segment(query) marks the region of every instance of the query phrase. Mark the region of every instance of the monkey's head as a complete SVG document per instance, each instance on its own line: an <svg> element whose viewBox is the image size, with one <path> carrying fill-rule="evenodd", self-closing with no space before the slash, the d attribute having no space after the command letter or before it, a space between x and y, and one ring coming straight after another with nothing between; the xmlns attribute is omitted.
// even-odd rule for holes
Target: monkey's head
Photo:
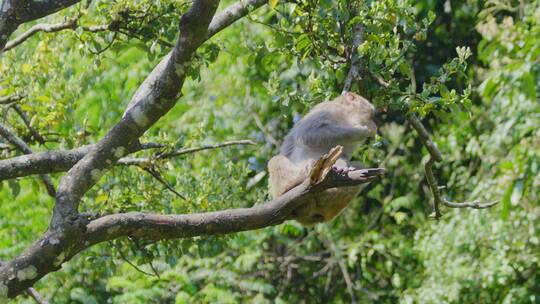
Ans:
<svg viewBox="0 0 540 304"><path fill-rule="evenodd" d="M352 92L347 92L340 97L339 102L346 106L346 107L350 109L349 114L351 124L355 125L359 124L367 127L371 134L371 137L375 135L377 131L377 126L374 119L375 113L375 108L368 100L361 96Z"/></svg>

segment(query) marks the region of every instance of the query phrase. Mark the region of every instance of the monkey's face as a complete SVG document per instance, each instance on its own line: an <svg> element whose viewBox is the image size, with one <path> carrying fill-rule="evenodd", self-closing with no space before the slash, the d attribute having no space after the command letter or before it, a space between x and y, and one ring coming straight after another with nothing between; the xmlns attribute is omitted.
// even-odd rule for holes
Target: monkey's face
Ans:
<svg viewBox="0 0 540 304"><path fill-rule="evenodd" d="M368 100L361 96L357 94L350 92L346 92L340 102L350 109L349 111L349 116L351 119L350 123L354 125L361 125L367 127L373 137L377 131L377 126L374 119L375 112L375 108Z"/></svg>

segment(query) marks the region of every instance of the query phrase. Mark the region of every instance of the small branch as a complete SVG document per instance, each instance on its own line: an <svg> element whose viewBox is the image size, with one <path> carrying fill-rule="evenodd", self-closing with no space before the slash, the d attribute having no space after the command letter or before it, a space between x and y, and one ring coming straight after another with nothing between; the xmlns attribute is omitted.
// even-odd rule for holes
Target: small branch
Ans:
<svg viewBox="0 0 540 304"><path fill-rule="evenodd" d="M361 79L360 68L360 59L357 53L357 49L363 41L363 26L359 23L354 26L353 30L354 32L352 44L350 54L351 65L343 87L342 94L344 94L350 90L352 86L353 81Z"/></svg>
<svg viewBox="0 0 540 304"><path fill-rule="evenodd" d="M495 205L499 202L497 201L482 204L477 201L458 203L451 202L441 196L440 192L440 188L436 179L433 173L433 169L432 168L435 163L443 161L442 154L436 145L432 140L427 130L415 114L410 114L406 117L417 133L422 143L428 150L430 157L428 161L424 165L425 176L433 196L433 206L432 204L433 211L430 216L436 219L441 217L440 205L442 204L451 208L464 208L485 209ZM411 73L411 80L412 92L416 94L416 81L414 69Z"/></svg>
<svg viewBox="0 0 540 304"><path fill-rule="evenodd" d="M337 251L335 244L331 238L328 238L333 256L338 260L337 263L340 268L343 277L346 284L349 295L353 304L357 303L354 292L354 287L350 277L349 273L342 257Z"/></svg>
<svg viewBox="0 0 540 304"><path fill-rule="evenodd" d="M26 154L31 154L33 153L29 146L21 139L18 137L11 131L6 127L4 125L0 124L0 136L4 137L6 140L8 142L14 146L22 152Z"/></svg>
<svg viewBox="0 0 540 304"><path fill-rule="evenodd" d="M419 136L421 141L428 150L430 154L434 159L434 161L439 162L443 160L441 153L436 145L431 139L430 135L421 122L415 114L411 114L406 117Z"/></svg>
<svg viewBox="0 0 540 304"><path fill-rule="evenodd" d="M136 265L131 262L123 253L120 247L118 246L117 246L111 242L108 243L113 247L115 247L121 258L123 260L127 263L137 271L145 275L150 276L155 276L154 274L147 272L143 270Z"/></svg>
<svg viewBox="0 0 540 304"><path fill-rule="evenodd" d="M497 204L498 202L499 201L495 201L487 203L480 203L480 201L479 200L475 200L471 202L465 202L457 203L449 201L445 199L442 200L443 204L448 207L453 208L463 208L482 209L486 209L491 207Z"/></svg>
<svg viewBox="0 0 540 304"><path fill-rule="evenodd" d="M38 141L41 145L45 144L45 140L39 133L36 129L31 126L30 121L27 115L22 110L19 105L15 104L12 107L22 120L36 141Z"/></svg>
<svg viewBox="0 0 540 304"><path fill-rule="evenodd" d="M21 24L41 18L73 5L79 2L79 0L43 0L39 1L27 0L4 0L0 2L0 53L3 51L9 37Z"/></svg>
<svg viewBox="0 0 540 304"><path fill-rule="evenodd" d="M94 33L99 32L107 31L110 30L110 25L108 24L101 24L103 25L86 26L82 26L82 29L85 31Z"/></svg>
<svg viewBox="0 0 540 304"><path fill-rule="evenodd" d="M0 105L5 105L16 102L24 98L25 96L26 95L14 94L16 95L12 95L4 96L0 97Z"/></svg>
<svg viewBox="0 0 540 304"><path fill-rule="evenodd" d="M267 131L262 122L259 116L256 112L253 111L252 110L251 115L254 120L256 125L263 134L267 142L268 142L277 147L279 147L279 142Z"/></svg>
<svg viewBox="0 0 540 304"><path fill-rule="evenodd" d="M143 168L147 166L152 165L156 160L161 159L166 159L184 155L194 153L205 150L216 149L234 145L256 145L256 143L250 140L239 140L235 141L229 141L217 144L210 145L206 145L198 147L186 148L166 153L158 154L153 157L125 157L118 160L117 163L119 165L134 165L139 166Z"/></svg>
<svg viewBox="0 0 540 304"><path fill-rule="evenodd" d="M164 180L160 173L156 170L152 168L142 168L143 170L147 172L160 183L166 187L166 189L167 189L172 192L176 195L183 200L187 200L186 197L181 194L174 189L168 182Z"/></svg>
<svg viewBox="0 0 540 304"><path fill-rule="evenodd" d="M256 143L251 140L238 140L236 141L229 141L218 144L206 145L198 147L188 148L182 149L168 153L161 154L156 157L158 159L162 159L179 156L183 155L197 152L205 150L214 149L235 145L256 145Z"/></svg>
<svg viewBox="0 0 540 304"><path fill-rule="evenodd" d="M37 24L33 26L28 30L22 34L11 41L7 42L3 50L6 51L13 48L22 43L35 34L39 32L56 32L61 31L67 29L75 29L78 19L79 18L74 18L64 22L55 24Z"/></svg>
<svg viewBox="0 0 540 304"><path fill-rule="evenodd" d="M41 304L48 304L49 302L43 299L40 295L34 288L31 287L27 289L27 293L34 299L36 303Z"/></svg>
<svg viewBox="0 0 540 304"><path fill-rule="evenodd" d="M4 137L7 141L13 145L18 149L25 154L31 154L33 153L31 149L27 144L8 129L4 126L0 124L0 136ZM40 177L43 183L44 184L49 195L54 198L56 195L56 191L51 179L48 175L41 175Z"/></svg>

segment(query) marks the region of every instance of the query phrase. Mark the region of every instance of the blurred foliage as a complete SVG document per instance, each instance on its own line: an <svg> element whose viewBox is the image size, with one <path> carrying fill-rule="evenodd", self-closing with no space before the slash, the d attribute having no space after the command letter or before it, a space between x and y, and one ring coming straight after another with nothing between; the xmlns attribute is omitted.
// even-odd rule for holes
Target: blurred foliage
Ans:
<svg viewBox="0 0 540 304"><path fill-rule="evenodd" d="M270 157L278 151L270 138L282 139L293 123L316 103L339 95L352 57L357 55L364 78L352 88L388 110L378 136L354 155L368 165L384 165L389 173L381 180L364 187L358 199L334 222L305 229L293 221L271 228L225 236L158 242L124 239L95 246L66 263L61 271L48 275L34 287L53 303L350 303L352 294L358 303L540 303L540 59L540 1L496 0L409 1L403 0L354 1L338 0L300 0L288 2L274 1L215 36L199 50L177 106L145 134L141 141L165 143L172 149L239 139L256 139L258 146L236 146L191 154L156 164L155 170L186 199L179 198L139 167L115 167L85 196L81 211L109 213L135 210L165 213L188 213L249 206L266 200L266 179L257 180ZM119 118L137 87L175 41L179 16L190 6L190 1L99 0L80 4L39 21L53 23L80 16L76 30L38 34L0 57L0 96L18 93L26 97L17 103L48 142L39 144L10 105L0 105L1 120L37 150L64 149L96 142ZM0 183L0 260L15 256L47 228L53 202L35 176ZM407 113L419 113L445 157L435 172L446 196L455 201L474 199L501 201L491 210L447 210L441 221L428 220L431 196L424 179L422 164L427 153L404 118ZM356 49L351 49L352 27L362 24L364 42ZM6 149L0 151L2 159L14 156L18 152ZM15 303L33 303L23 295ZM13 37L33 25L25 23ZM62 174L53 174L56 183ZM223 1L222 8L234 1ZM137 155L152 155L152 150Z"/></svg>

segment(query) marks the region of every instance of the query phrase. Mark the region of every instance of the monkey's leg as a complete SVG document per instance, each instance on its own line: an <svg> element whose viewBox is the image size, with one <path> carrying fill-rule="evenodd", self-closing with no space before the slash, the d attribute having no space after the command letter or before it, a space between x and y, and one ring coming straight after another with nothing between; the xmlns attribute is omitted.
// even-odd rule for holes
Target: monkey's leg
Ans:
<svg viewBox="0 0 540 304"><path fill-rule="evenodd" d="M303 168L298 166L293 163L286 157L282 155L276 155L268 162L269 180L269 191L272 198L276 198L303 182L307 176L306 170Z"/></svg>

